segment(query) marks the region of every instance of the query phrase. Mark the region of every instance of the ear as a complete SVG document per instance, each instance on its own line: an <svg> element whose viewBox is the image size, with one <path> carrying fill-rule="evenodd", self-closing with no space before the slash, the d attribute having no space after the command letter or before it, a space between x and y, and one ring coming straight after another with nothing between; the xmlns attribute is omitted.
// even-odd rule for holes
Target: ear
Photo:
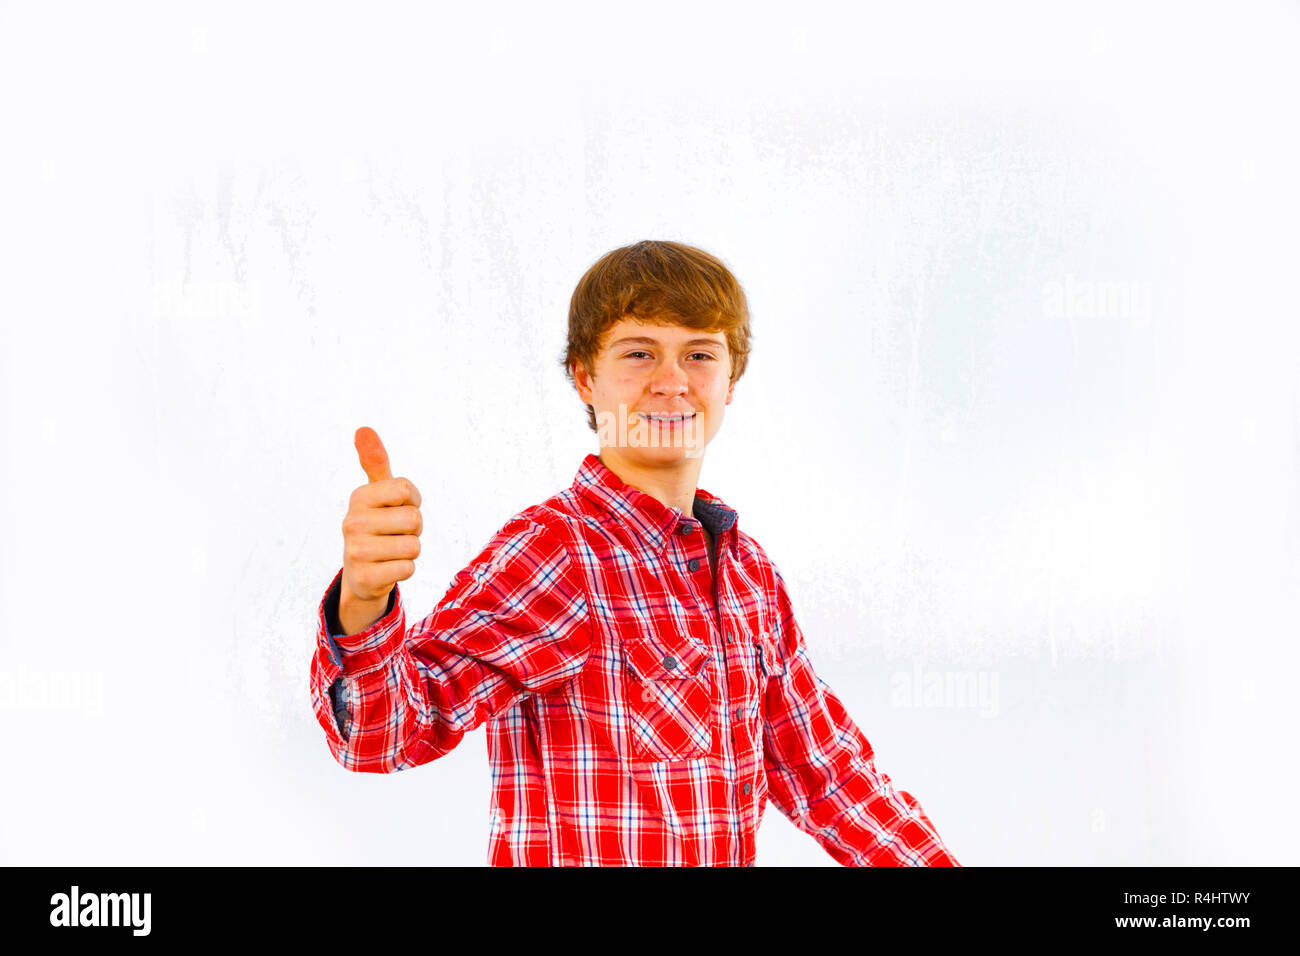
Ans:
<svg viewBox="0 0 1300 956"><path fill-rule="evenodd" d="M575 361L573 365L573 376L576 388L580 397L585 404L592 405L592 392L590 384L590 378L583 364L579 361Z"/></svg>
<svg viewBox="0 0 1300 956"><path fill-rule="evenodd" d="M732 403L734 392L735 381L732 381L729 385L725 403L728 405Z"/></svg>

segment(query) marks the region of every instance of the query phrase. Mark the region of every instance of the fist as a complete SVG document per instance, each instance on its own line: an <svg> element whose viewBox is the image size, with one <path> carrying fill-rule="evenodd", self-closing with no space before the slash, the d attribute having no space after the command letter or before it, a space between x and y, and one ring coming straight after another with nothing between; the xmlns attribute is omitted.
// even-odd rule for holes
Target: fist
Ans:
<svg viewBox="0 0 1300 956"><path fill-rule="evenodd" d="M351 494L348 511L342 525L344 544L341 602L387 600L396 582L412 577L415 568L414 560L420 553L419 536L422 532L421 497L417 488L409 479L392 477L385 448L376 432L369 427L360 427L355 434L354 445L369 482L356 488Z"/></svg>

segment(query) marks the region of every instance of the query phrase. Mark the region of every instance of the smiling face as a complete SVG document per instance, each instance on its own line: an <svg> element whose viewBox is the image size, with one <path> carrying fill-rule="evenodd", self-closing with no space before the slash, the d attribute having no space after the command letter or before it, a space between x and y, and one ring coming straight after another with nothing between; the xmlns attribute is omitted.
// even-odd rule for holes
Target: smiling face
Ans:
<svg viewBox="0 0 1300 956"><path fill-rule="evenodd" d="M582 401L594 407L603 462L620 462L635 468L675 468L690 463L697 473L703 451L721 426L725 407L733 400L734 383L730 381L731 363L724 333L703 331L680 325L664 325L623 318L606 332L590 373L579 362L574 369L574 381Z"/></svg>

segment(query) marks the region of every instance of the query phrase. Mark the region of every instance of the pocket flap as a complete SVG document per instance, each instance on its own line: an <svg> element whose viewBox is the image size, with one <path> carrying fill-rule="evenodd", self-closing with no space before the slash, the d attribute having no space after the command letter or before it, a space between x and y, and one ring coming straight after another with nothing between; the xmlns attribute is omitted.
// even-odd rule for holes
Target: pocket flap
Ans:
<svg viewBox="0 0 1300 956"><path fill-rule="evenodd" d="M710 656L704 648L690 640L681 640L670 643L659 640L640 639L624 642L625 655L630 669L643 681L656 681L683 679L693 677L698 673Z"/></svg>

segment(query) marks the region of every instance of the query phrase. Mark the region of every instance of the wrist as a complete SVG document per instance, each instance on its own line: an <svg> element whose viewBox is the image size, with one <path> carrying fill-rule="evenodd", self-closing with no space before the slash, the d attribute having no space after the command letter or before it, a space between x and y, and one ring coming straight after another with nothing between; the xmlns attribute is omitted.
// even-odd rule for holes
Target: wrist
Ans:
<svg viewBox="0 0 1300 956"><path fill-rule="evenodd" d="M394 590L383 596L371 599L360 598L341 587L338 608L338 620L344 636L351 636L367 629L388 614L394 595Z"/></svg>

